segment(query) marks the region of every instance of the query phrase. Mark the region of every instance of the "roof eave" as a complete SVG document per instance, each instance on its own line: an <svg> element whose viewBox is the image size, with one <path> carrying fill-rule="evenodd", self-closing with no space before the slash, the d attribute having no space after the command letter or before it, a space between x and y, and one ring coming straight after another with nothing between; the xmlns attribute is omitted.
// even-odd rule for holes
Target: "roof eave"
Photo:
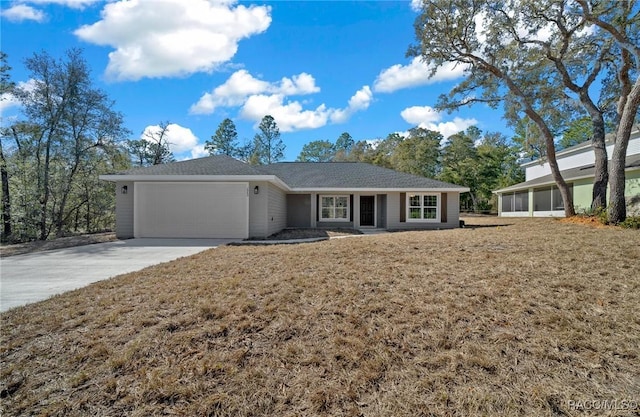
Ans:
<svg viewBox="0 0 640 417"><path fill-rule="evenodd" d="M100 175L99 179L114 182L124 181L153 182L204 182L208 181L231 182L264 181L270 182L287 191L291 188L275 175L151 175L129 174L113 174L109 175Z"/></svg>
<svg viewBox="0 0 640 417"><path fill-rule="evenodd" d="M523 190L531 188L538 187L546 186L555 184L555 180L550 180L543 182L534 184L524 185L520 185L525 183L515 184L515 185L492 191L492 193L497 194L505 192ZM574 181L592 178L595 176L592 172L591 174L579 176L564 178L565 181ZM633 171L638 170L638 167L633 166L631 167L626 167L624 172L629 172Z"/></svg>
<svg viewBox="0 0 640 417"><path fill-rule="evenodd" d="M461 192L469 192L471 189L464 187L449 187L445 188L429 187L414 187L392 188L370 188L364 187L360 188L348 187L293 187L289 190L292 192Z"/></svg>

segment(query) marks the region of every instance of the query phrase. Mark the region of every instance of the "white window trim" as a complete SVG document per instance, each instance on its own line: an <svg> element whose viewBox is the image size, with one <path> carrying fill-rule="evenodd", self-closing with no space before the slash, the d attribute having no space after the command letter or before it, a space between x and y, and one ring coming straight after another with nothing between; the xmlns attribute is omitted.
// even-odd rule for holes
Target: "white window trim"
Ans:
<svg viewBox="0 0 640 417"><path fill-rule="evenodd" d="M318 196L320 200L319 209L319 222L350 222L350 209L351 199L349 194L322 194ZM328 197L334 197L334 214L335 212L335 199L339 197L346 197L347 201L346 212L346 218L327 218L323 217L323 212L322 199Z"/></svg>
<svg viewBox="0 0 640 417"><path fill-rule="evenodd" d="M417 192L415 193L406 193L406 222L427 223L441 223L441 193L421 193ZM436 219L419 219L411 218L410 214L410 210L413 206L410 206L410 196L420 196L421 205L420 207L422 211L425 207L423 204L424 202L424 196L436 196ZM412 208L418 208L416 206Z"/></svg>

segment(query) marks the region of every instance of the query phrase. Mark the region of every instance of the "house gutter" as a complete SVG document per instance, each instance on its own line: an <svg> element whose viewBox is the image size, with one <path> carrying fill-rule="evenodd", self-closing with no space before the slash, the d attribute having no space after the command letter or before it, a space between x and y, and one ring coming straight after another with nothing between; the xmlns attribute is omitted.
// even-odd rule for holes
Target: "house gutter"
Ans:
<svg viewBox="0 0 640 417"><path fill-rule="evenodd" d="M99 179L112 182L125 181L148 182L210 182L214 181L219 182L250 182L263 181L270 182L287 191L291 191L290 187L275 175L138 175L116 174L111 174L107 175L100 175Z"/></svg>

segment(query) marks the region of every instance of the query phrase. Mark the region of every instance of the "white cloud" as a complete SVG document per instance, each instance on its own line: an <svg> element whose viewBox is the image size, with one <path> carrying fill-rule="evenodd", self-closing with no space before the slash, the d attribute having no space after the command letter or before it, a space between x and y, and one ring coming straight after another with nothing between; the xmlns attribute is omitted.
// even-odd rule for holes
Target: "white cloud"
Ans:
<svg viewBox="0 0 640 417"><path fill-rule="evenodd" d="M331 112L323 103L314 110L303 110L302 105L297 101L292 101L285 104L283 94L274 94L272 95L254 95L249 97L245 103L241 111L241 117L258 122L267 114L273 117L281 132L290 132L295 130L319 128L327 124L327 120Z"/></svg>
<svg viewBox="0 0 640 417"><path fill-rule="evenodd" d="M259 95L253 95L248 97L241 110L241 116L257 123L267 114L272 115L282 132L288 132L303 129L312 129L324 126L329 122L336 123L345 123L354 113L367 109L372 99L372 94L369 86L364 86L353 95L344 109L327 108L324 103L313 110L304 110L300 102L296 101L285 102L285 94Z"/></svg>
<svg viewBox="0 0 640 417"><path fill-rule="evenodd" d="M373 95L369 86L367 84L353 95L349 101L348 106L349 110L357 111L364 110L368 108L373 98Z"/></svg>
<svg viewBox="0 0 640 417"><path fill-rule="evenodd" d="M445 139L452 135L465 130L469 127L477 124L479 122L473 118L469 119L465 119L456 117L452 121L437 123L422 123L418 126L420 127L441 133Z"/></svg>
<svg viewBox="0 0 640 417"><path fill-rule="evenodd" d="M321 90L315 84L315 79L310 75L306 73L295 75L291 78L284 77L279 83L271 83L254 78L247 70L242 69L232 74L230 78L211 92L203 95L198 102L191 106L190 113L195 114L212 114L217 107L223 106L230 107L242 105L250 96L260 94L267 93L289 95L304 95L318 92Z"/></svg>
<svg viewBox="0 0 640 417"><path fill-rule="evenodd" d="M330 118L333 123L345 123L353 113L367 109L373 99L373 95L369 86L364 86L354 94L349 100L348 105L345 109L338 109L331 112Z"/></svg>
<svg viewBox="0 0 640 417"><path fill-rule="evenodd" d="M435 74L431 76L432 67L422 61L421 57L415 57L410 64L405 66L398 64L392 66L382 71L375 80L373 90L376 92L390 93L400 89L420 86L445 81L453 80L463 76L466 66L461 64L447 63L438 68Z"/></svg>
<svg viewBox="0 0 640 417"><path fill-rule="evenodd" d="M12 107L17 107L21 106L21 102L17 98L16 96L10 93L5 93L0 96L0 115L8 109ZM36 82L34 79L30 79L25 82L19 82L16 86L17 88L27 92L30 92L34 90L36 86Z"/></svg>
<svg viewBox="0 0 640 417"><path fill-rule="evenodd" d="M422 10L423 0L411 0L410 5L411 9L416 12L420 12Z"/></svg>
<svg viewBox="0 0 640 417"><path fill-rule="evenodd" d="M2 16L11 21L16 22L21 22L27 20L32 20L38 22L44 21L46 17L45 13L39 10L24 4L17 4L7 9L1 11Z"/></svg>
<svg viewBox="0 0 640 417"><path fill-rule="evenodd" d="M508 7L504 10L510 18L517 21L516 26L516 32L519 38L546 42L551 38L555 30L555 26L551 22L547 23L541 27L535 32L530 32L529 26L531 22L529 16L517 15L515 10ZM487 38L488 29L492 24L492 17L487 11L483 10L473 17L475 28L475 34L478 41L481 45L486 43ZM509 31L504 31L500 39L505 44L512 42L513 36ZM535 45L531 44L527 47L538 47Z"/></svg>
<svg viewBox="0 0 640 417"><path fill-rule="evenodd" d="M205 149L205 145L203 144L199 144L191 149L191 155L190 159L192 159L204 157L209 156L209 152Z"/></svg>
<svg viewBox="0 0 640 417"><path fill-rule="evenodd" d="M312 129L324 126L329 122L334 123L344 123L356 112L367 109L374 96L368 86L364 86L351 97L346 108L341 109L327 108L324 103L312 110L304 110L301 103L297 101L289 101L285 103L285 94L278 94L266 95L262 94L249 96L241 109L241 116L246 119L252 120L258 123L264 115L270 114L274 118L281 132L287 132L304 129Z"/></svg>
<svg viewBox="0 0 640 417"><path fill-rule="evenodd" d="M0 97L0 115L1 115L9 109L13 107L17 107L21 105L20 101L12 94L8 93L3 93Z"/></svg>
<svg viewBox="0 0 640 417"><path fill-rule="evenodd" d="M436 122L441 120L441 114L431 107L429 106L415 106L404 109L401 113L401 117L408 123L417 125L421 123L429 123Z"/></svg>
<svg viewBox="0 0 640 417"><path fill-rule="evenodd" d="M310 74L302 73L301 74L292 76L292 79L285 77L281 80L280 85L276 87L273 92L281 93L287 95L300 95L316 93L320 91L320 88L315 85L315 79Z"/></svg>
<svg viewBox="0 0 640 417"><path fill-rule="evenodd" d="M201 96L197 103L193 104L190 109L190 114L213 114L218 107L240 107L240 117L259 123L266 114L273 116L281 132L288 132L303 129L311 129L324 126L330 121L334 123L343 123L355 112L365 110L373 99L373 95L369 86L364 86L352 96L344 109L328 108L324 103L313 109L305 109L300 101L286 99L290 96L299 95L307 95L319 92L320 88L316 85L314 77L307 73L302 73L273 82L269 82L255 78L246 70L242 69L235 72L222 84Z"/></svg>
<svg viewBox="0 0 640 417"><path fill-rule="evenodd" d="M442 121L442 114L436 111L432 108L428 106L414 106L404 109L401 113L401 117L408 123L426 129L441 133L444 139L454 134L465 130L469 127L478 124L477 120L473 118L467 119L456 117L451 121ZM404 133L405 136L409 133Z"/></svg>
<svg viewBox="0 0 640 417"><path fill-rule="evenodd" d="M101 20L91 25L84 25L75 31L76 36L90 43L113 46L116 50L109 54L109 61L106 71L107 77L117 80L137 80L144 77L182 76L197 72L209 72L231 59L237 51L239 40L265 31L271 23L270 7L235 5L236 1L182 0L122 0L105 4L101 14Z"/></svg>
<svg viewBox="0 0 640 417"><path fill-rule="evenodd" d="M203 146L198 144L198 139L189 128L183 127L177 124L169 124L165 133L170 150L175 153L181 153L189 151L198 153L197 146ZM141 135L141 139L149 139L149 135L155 135L156 138L161 129L159 125L151 125L146 127Z"/></svg>

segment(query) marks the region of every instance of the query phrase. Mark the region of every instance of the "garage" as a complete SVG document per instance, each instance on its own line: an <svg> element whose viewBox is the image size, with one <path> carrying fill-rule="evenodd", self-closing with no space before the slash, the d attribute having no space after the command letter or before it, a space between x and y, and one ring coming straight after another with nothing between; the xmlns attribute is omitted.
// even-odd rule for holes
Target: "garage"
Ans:
<svg viewBox="0 0 640 417"><path fill-rule="evenodd" d="M134 190L134 237L140 238L248 238L249 205L248 182L136 182Z"/></svg>

